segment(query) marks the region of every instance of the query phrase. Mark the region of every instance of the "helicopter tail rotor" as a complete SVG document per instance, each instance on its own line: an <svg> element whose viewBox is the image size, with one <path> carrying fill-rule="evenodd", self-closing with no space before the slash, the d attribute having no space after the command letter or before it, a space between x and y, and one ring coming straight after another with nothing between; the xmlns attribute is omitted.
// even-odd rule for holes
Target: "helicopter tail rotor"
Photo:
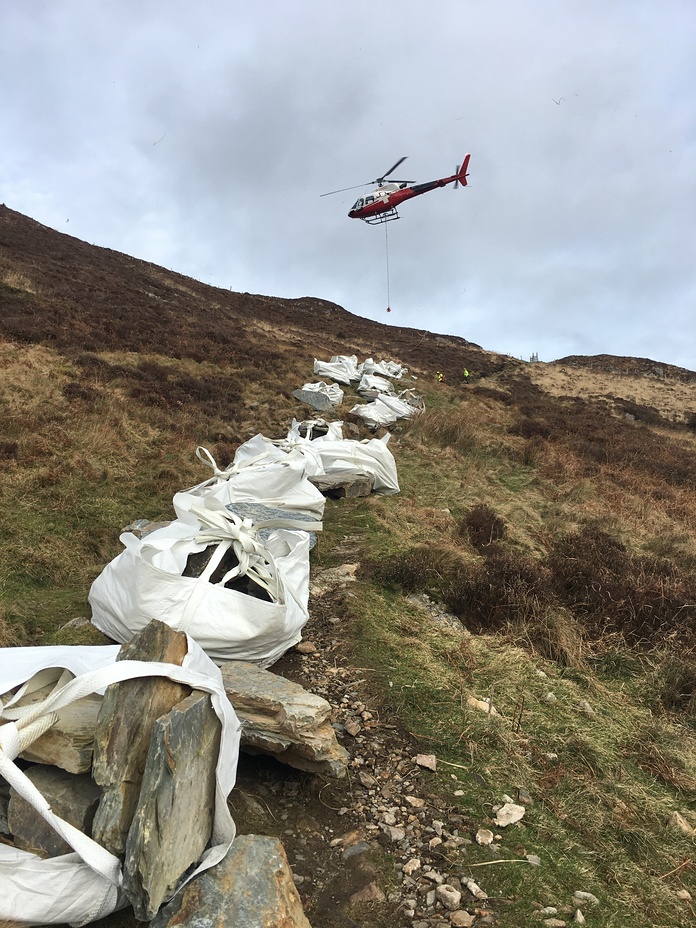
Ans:
<svg viewBox="0 0 696 928"><path fill-rule="evenodd" d="M462 164L457 166L455 172L456 178L454 184L454 189L457 189L458 185L467 186L467 174L470 157L470 154L467 154Z"/></svg>

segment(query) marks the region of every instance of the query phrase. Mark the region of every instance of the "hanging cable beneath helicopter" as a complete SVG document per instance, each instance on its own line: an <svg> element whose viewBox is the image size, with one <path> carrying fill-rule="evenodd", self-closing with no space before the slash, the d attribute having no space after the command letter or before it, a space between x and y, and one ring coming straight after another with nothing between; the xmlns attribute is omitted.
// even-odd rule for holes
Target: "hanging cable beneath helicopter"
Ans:
<svg viewBox="0 0 696 928"><path fill-rule="evenodd" d="M384 222L385 232L385 242L386 264L387 295L387 313L391 313L390 302L390 290L389 267L389 259L388 236L388 223Z"/></svg>

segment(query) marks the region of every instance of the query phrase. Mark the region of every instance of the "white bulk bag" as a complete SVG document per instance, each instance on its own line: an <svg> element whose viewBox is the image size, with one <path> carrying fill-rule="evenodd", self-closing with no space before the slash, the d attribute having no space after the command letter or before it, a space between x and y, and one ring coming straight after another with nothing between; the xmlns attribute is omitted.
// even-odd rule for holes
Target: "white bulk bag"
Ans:
<svg viewBox="0 0 696 928"><path fill-rule="evenodd" d="M358 404L351 409L351 413L360 417L368 427L375 428L379 426L388 427L392 425L400 418L409 418L423 410L423 404L413 405L418 401L411 396L411 401L402 398L408 394L405 392L397 397L379 394L374 401L364 404Z"/></svg>
<svg viewBox="0 0 696 928"><path fill-rule="evenodd" d="M337 384L327 384L320 380L319 382L307 383L303 385L302 390L306 391L319 393L327 397L333 405L338 405L343 402L344 392Z"/></svg>
<svg viewBox="0 0 696 928"><path fill-rule="evenodd" d="M232 463L227 469L221 470L208 450L202 447L196 448L196 457L213 470L213 476L192 488L176 493L172 499L177 518L186 520L191 506L198 505L208 496L212 496L224 505L235 502L259 502L270 507L309 512L322 519L326 498L308 480L307 461L301 456L282 449L261 435L257 435L239 447Z"/></svg>
<svg viewBox="0 0 696 928"><path fill-rule="evenodd" d="M397 379L401 378L404 373L407 373L407 368L395 362L383 360L377 363L371 358L367 358L360 367L363 374L374 374Z"/></svg>
<svg viewBox="0 0 696 928"><path fill-rule="evenodd" d="M290 451L298 438L303 438L314 441L343 440L342 421L335 421L329 422L321 418L299 421L293 418L291 426L286 439L276 440L275 444ZM314 430L318 427L328 430L323 434L314 434ZM301 435L301 428L305 429L305 434Z"/></svg>
<svg viewBox="0 0 696 928"><path fill-rule="evenodd" d="M372 374L364 374L361 379L357 389L360 394L371 394L377 391L377 393L391 395L395 394L394 388L390 381L383 377Z"/></svg>
<svg viewBox="0 0 696 928"><path fill-rule="evenodd" d="M358 360L356 355L350 356L333 356L329 362L324 362L314 359L314 373L324 377L328 377L335 381L348 385L355 380L359 380L361 375L358 369Z"/></svg>
<svg viewBox="0 0 696 928"><path fill-rule="evenodd" d="M112 639L123 643L155 618L192 636L210 657L217 661L246 660L267 668L301 639L301 630L308 618L310 531L321 531L321 523L277 521L255 523L238 517L210 496L199 505L192 506L187 516L197 522L177 520L139 540L132 532L119 536L126 549L107 565L94 582L89 595L93 624ZM201 577L181 577L189 554L200 552L213 542L218 546ZM225 582L237 575L247 575L270 593L271 603L223 586ZM217 585L208 580L229 548L233 549L240 566L227 573ZM273 529L265 541L259 541L259 531Z"/></svg>
<svg viewBox="0 0 696 928"><path fill-rule="evenodd" d="M399 488L396 464L393 456L387 446L390 436L388 434L379 439L372 439L360 441L347 439L339 440L326 437L309 440L296 436L291 432L288 437L288 442L292 441L294 450L300 453L312 461L317 473L328 474L345 471L371 474L374 479L374 491L385 495L399 493Z"/></svg>
<svg viewBox="0 0 696 928"><path fill-rule="evenodd" d="M184 882L218 863L226 854L235 836L235 827L226 801L235 783L241 727L223 688L220 671L189 637L188 652L181 666L158 662L116 661L119 647L45 647L0 649L0 689L4 694L22 684L19 692L0 701L0 775L44 818L75 851L49 860L0 843L0 922L28 926L58 924L83 925L103 917L128 904L122 889L123 877L120 860L53 812L46 800L14 762L18 754L56 721L56 711L87 695L102 691L107 685L138 677L161 676L209 693L212 705L222 725L220 749L216 769L216 795L211 846L204 854L197 867ZM55 681L54 691L43 702L16 709L15 704L22 694Z"/></svg>

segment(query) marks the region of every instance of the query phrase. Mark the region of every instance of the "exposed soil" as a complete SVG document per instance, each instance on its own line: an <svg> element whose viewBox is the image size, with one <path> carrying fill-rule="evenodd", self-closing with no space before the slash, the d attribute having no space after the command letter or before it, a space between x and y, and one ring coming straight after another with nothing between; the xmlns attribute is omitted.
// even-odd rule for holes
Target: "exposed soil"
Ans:
<svg viewBox="0 0 696 928"><path fill-rule="evenodd" d="M339 739L351 754L347 777L340 780L304 773L262 755L241 754L236 785L229 800L239 834L275 835L282 841L294 874L305 912L313 928L389 928L412 925L414 913L403 905L405 896L423 897L435 884L424 879L418 891L418 876L428 870L448 872L455 861L459 846L456 834L474 835L468 820L428 787L434 774L414 763L414 756L428 749L392 720L382 719L365 672L351 664L350 642L345 629L345 574L340 569L318 572L310 605L310 619L304 630L304 641L313 644L317 650L306 655L293 648L271 669L329 700L332 707ZM403 841L394 841L379 825L386 810L406 806L402 823L410 835ZM404 884L403 864L415 855L405 844L414 835L423 832L424 840L434 840L432 849L426 843L417 853L423 867ZM139 923L128 908L96 923L101 928L138 928ZM470 897L468 909L491 921L493 906L483 907ZM445 910L429 913L432 925L448 924ZM352 720L361 730L351 737L344 726ZM358 901L355 896L366 891L375 901ZM431 823L444 823L439 840ZM412 807L404 800L407 795L420 806Z"/></svg>

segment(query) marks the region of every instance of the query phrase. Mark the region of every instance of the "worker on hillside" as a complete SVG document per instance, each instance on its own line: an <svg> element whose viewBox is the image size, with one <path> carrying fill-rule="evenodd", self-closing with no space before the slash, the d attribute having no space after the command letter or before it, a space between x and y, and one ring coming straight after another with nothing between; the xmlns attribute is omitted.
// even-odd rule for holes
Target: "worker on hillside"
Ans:
<svg viewBox="0 0 696 928"><path fill-rule="evenodd" d="M438 371L437 372L437 379L438 383L442 383L444 379L444 376L442 372Z"/></svg>
<svg viewBox="0 0 696 928"><path fill-rule="evenodd" d="M462 374L464 384L469 382L469 371L465 368L464 368Z"/></svg>

